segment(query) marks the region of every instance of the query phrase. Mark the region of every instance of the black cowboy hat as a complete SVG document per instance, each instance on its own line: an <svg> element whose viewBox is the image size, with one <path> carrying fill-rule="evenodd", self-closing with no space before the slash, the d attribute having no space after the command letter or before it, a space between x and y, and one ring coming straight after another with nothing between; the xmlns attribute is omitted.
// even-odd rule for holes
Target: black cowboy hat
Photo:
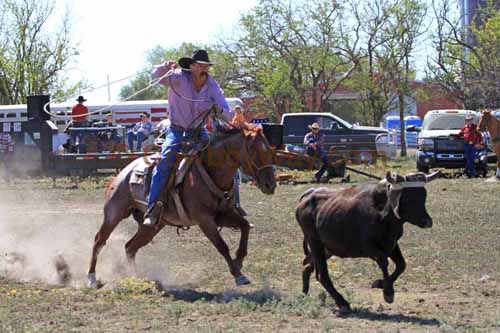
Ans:
<svg viewBox="0 0 500 333"><path fill-rule="evenodd" d="M182 57L184 58L179 59L178 63L181 68L184 69L189 69L190 65L195 62L203 64L214 65L210 61L206 50L197 50L193 52L193 56L191 58L187 57Z"/></svg>
<svg viewBox="0 0 500 333"><path fill-rule="evenodd" d="M87 101L83 96L80 96L75 100L79 102L83 102Z"/></svg>

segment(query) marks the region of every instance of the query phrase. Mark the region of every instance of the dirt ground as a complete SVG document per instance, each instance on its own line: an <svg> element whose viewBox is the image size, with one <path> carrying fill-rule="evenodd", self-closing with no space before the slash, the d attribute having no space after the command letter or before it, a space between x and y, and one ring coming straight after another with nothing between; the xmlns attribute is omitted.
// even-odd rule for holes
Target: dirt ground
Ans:
<svg viewBox="0 0 500 333"><path fill-rule="evenodd" d="M37 331L174 331L178 332L275 331L299 332L338 331L423 332L500 331L500 182L486 182L482 179L440 179L428 185L427 209L434 220L434 228L425 230L406 224L401 246L408 267L395 285L395 302L390 304L385 303L381 291L370 288L371 282L382 275L375 263L367 259L332 259L329 264L332 280L340 292L352 303L353 314L339 318L336 306L313 276L309 297L301 295L301 267L302 253L301 232L294 218L294 207L300 194L313 185L280 185L273 196L266 196L250 185L242 186L242 202L250 214L249 219L255 226L250 235L249 253L243 271L253 280L251 285L237 288L222 258L196 227L187 231L165 228L150 245L142 249L137 258L140 275L137 279L128 276L123 246L136 230L135 222L128 218L117 228L101 254L97 269L98 276L106 285L98 290L86 288L86 274L94 235L101 223L102 199L107 177L84 180L78 189L73 189L69 179L59 180L56 189L48 179L27 180L8 185L0 183L0 332ZM240 233L225 229L221 232L234 253ZM66 281L60 281L56 270L62 258L67 264ZM354 185L367 179L353 177ZM347 186L334 181L329 187Z"/></svg>

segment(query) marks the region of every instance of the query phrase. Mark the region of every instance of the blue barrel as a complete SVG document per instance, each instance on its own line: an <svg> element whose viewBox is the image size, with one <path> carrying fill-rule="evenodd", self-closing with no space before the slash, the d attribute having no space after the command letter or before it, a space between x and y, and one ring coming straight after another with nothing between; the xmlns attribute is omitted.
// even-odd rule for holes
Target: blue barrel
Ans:
<svg viewBox="0 0 500 333"><path fill-rule="evenodd" d="M408 126L412 126L412 125L420 127L422 124L422 120L417 116L407 116L404 118L405 126L405 130ZM417 132L407 132L406 130L406 138L407 146L410 147L416 147L417 145Z"/></svg>
<svg viewBox="0 0 500 333"><path fill-rule="evenodd" d="M388 129L399 130L400 128L400 117L398 116L388 116L386 119L385 123L385 127Z"/></svg>

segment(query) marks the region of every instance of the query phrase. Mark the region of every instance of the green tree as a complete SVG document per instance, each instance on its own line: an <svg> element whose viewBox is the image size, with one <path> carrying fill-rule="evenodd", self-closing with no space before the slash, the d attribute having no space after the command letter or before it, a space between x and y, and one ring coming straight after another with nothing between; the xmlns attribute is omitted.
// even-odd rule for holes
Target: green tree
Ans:
<svg viewBox="0 0 500 333"><path fill-rule="evenodd" d="M146 88L151 83L150 74L155 65L161 64L168 60L172 60L176 61L185 56L191 56L194 50L201 48L206 49L209 54L211 62L215 63L210 72L224 90L226 96L230 96L236 91L232 87L230 74L234 71L231 67L230 59L224 51L213 47L205 46L196 46L191 43L183 43L179 48L165 48L157 46L148 52L144 67L136 77L128 84L121 89L120 94L120 99L127 99L134 94L132 100L166 99L167 94L164 86L158 85L152 87L136 95L135 94L142 89Z"/></svg>
<svg viewBox="0 0 500 333"><path fill-rule="evenodd" d="M31 94L45 94L51 92L54 97L73 93L80 87L81 83L68 87L65 71L78 53L70 38L70 17L68 12L60 19L58 28L48 30L48 19L54 15L55 2L50 0L2 0L0 4L0 104L17 104L26 102L26 97Z"/></svg>
<svg viewBox="0 0 500 333"><path fill-rule="evenodd" d="M437 82L451 94L468 109L477 109L483 107L500 108L500 11L496 8L491 0L486 1L485 5L478 13L478 17L473 18L470 27L464 28L462 24L462 18L454 3L449 0L434 0L433 5L433 12L436 19L438 28L433 37L435 55L428 60L428 79Z"/></svg>
<svg viewBox="0 0 500 333"><path fill-rule="evenodd" d="M261 0L258 5L240 19L240 32L231 40L221 40L221 47L231 55L237 69L232 75L232 82L237 89L251 91L265 101L270 112L278 105L286 104L291 105L293 109L315 111L327 109L329 98L333 92L355 69L355 42L351 43L347 33L344 18L345 7L335 1L318 0L306 1Z"/></svg>

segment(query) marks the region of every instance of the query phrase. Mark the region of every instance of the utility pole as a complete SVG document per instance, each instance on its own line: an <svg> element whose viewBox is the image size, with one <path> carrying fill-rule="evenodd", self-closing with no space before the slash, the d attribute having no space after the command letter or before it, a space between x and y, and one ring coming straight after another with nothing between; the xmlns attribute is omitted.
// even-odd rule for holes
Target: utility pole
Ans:
<svg viewBox="0 0 500 333"><path fill-rule="evenodd" d="M108 73L107 75L107 84L108 98L108 102L111 102L110 84L110 77Z"/></svg>

